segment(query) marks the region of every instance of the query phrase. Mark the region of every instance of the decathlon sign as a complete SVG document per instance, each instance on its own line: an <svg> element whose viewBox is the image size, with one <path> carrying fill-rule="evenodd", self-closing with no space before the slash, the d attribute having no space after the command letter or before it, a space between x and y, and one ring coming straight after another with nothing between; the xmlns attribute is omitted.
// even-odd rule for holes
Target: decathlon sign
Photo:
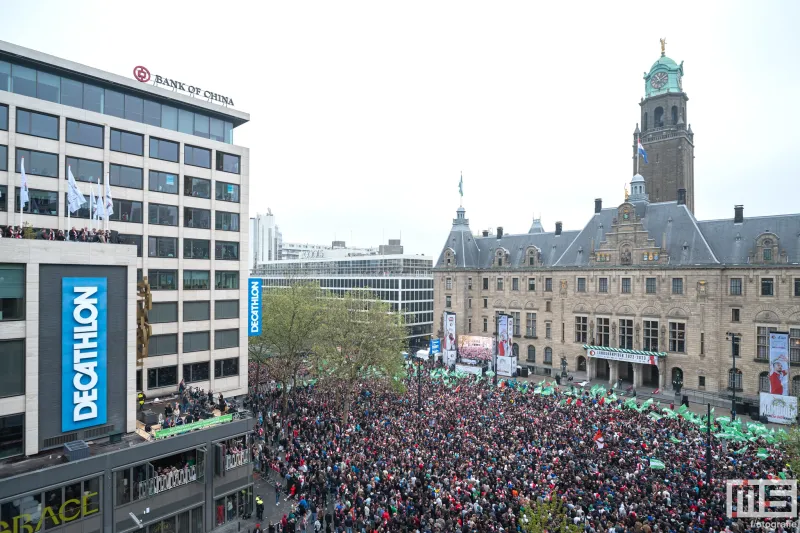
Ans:
<svg viewBox="0 0 800 533"><path fill-rule="evenodd" d="M248 283L248 299L249 303L248 324L248 336L257 336L261 334L262 310L262 280L259 278L249 278Z"/></svg>
<svg viewBox="0 0 800 533"><path fill-rule="evenodd" d="M64 277L62 281L62 432L70 431L105 424L107 419L107 278L90 278Z"/></svg>

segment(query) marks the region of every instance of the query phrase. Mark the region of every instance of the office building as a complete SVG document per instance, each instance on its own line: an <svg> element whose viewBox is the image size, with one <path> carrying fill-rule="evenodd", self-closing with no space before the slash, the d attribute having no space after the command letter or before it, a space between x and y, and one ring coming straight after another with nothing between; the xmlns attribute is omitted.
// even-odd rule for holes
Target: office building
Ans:
<svg viewBox="0 0 800 533"><path fill-rule="evenodd" d="M282 235L276 222L275 216L269 208L266 214L258 214L254 217L250 218L250 258L249 267L252 269L258 264L268 261L277 260L281 259L283 245L282 240Z"/></svg>

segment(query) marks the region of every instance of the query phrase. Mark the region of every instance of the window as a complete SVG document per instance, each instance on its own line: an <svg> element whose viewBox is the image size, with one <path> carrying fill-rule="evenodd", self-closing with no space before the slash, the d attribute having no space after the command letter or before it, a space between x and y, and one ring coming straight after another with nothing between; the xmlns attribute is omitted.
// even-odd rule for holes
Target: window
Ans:
<svg viewBox="0 0 800 533"><path fill-rule="evenodd" d="M648 277L647 279L646 277L646 293L649 294L655 294L656 292L656 278L652 277Z"/></svg>
<svg viewBox="0 0 800 533"><path fill-rule="evenodd" d="M8 416L0 417L0 459L23 454L24 448L24 414L17 414ZM6 509L3 509L3 518L5 518ZM32 497L34 505L38 504ZM4 507L8 504L3 504Z"/></svg>
<svg viewBox="0 0 800 533"><path fill-rule="evenodd" d="M0 340L0 384L0 397L5 397L21 395L25 394L25 341L21 339L17 340ZM0 297L5 291L5 284L0 285ZM4 303L5 299L0 298L0 306ZM0 458L2 455L2 449L0 449ZM3 269L0 265L0 273Z"/></svg>
<svg viewBox="0 0 800 533"><path fill-rule="evenodd" d="M235 347L239 347L239 329L229 329L225 330L215 330L215 340L214 345L215 349L222 349ZM237 369L233 374L238 374L238 363L237 364ZM238 362L239 359L233 359Z"/></svg>
<svg viewBox="0 0 800 533"><path fill-rule="evenodd" d="M101 113L104 113L104 90L99 87L91 85L87 83L83 83L83 109Z"/></svg>
<svg viewBox="0 0 800 533"><path fill-rule="evenodd" d="M220 290L239 289L239 271L215 271L215 288Z"/></svg>
<svg viewBox="0 0 800 533"><path fill-rule="evenodd" d="M447 277L445 281L446 290L452 290L452 279L453 278Z"/></svg>
<svg viewBox="0 0 800 533"><path fill-rule="evenodd" d="M622 279L621 277L621 293L626 294L630 294L631 292L631 278L627 277L623 277Z"/></svg>
<svg viewBox="0 0 800 533"><path fill-rule="evenodd" d="M162 108L161 104L147 100L144 100L144 118L143 122L146 124L155 126L162 127L162 123L161 119L162 113Z"/></svg>
<svg viewBox="0 0 800 533"><path fill-rule="evenodd" d="M237 174L240 174L240 157L235 155L228 154L217 151L216 154L216 170Z"/></svg>
<svg viewBox="0 0 800 533"><path fill-rule="evenodd" d="M550 321L545 321L545 338L548 339L552 339L551 329L552 329Z"/></svg>
<svg viewBox="0 0 800 533"><path fill-rule="evenodd" d="M111 220L116 221L136 223L142 223L142 202L137 201L113 199L114 213L108 218Z"/></svg>
<svg viewBox="0 0 800 533"><path fill-rule="evenodd" d="M239 300L217 300L215 303L215 319L226 319L239 318Z"/></svg>
<svg viewBox="0 0 800 533"><path fill-rule="evenodd" d="M735 336L732 340L731 346L732 356L735 357L739 357L740 353L741 337L737 336Z"/></svg>
<svg viewBox="0 0 800 533"><path fill-rule="evenodd" d="M535 348L532 344L527 347L527 362L535 363L536 357L535 358L536 352Z"/></svg>
<svg viewBox="0 0 800 533"><path fill-rule="evenodd" d="M472 318L470 317L468 317L468 329L467 327L468 333L470 333L472 332Z"/></svg>
<svg viewBox="0 0 800 533"><path fill-rule="evenodd" d="M761 278L761 296L774 296L774 278Z"/></svg>
<svg viewBox="0 0 800 533"><path fill-rule="evenodd" d="M789 340L790 362L793 363L800 363L800 328L790 328L789 335Z"/></svg>
<svg viewBox="0 0 800 533"><path fill-rule="evenodd" d="M177 322L178 318L178 306L177 302L158 302L152 304L152 308L148 313L148 322L152 323L166 323Z"/></svg>
<svg viewBox="0 0 800 533"><path fill-rule="evenodd" d="M701 332L700 335L700 355L704 355L705 354L704 343L704 332Z"/></svg>
<svg viewBox="0 0 800 533"><path fill-rule="evenodd" d="M731 389L742 390L742 371L738 369L730 369L728 375L728 388Z"/></svg>
<svg viewBox="0 0 800 533"><path fill-rule="evenodd" d="M203 363L183 364L183 379L185 383L191 383L209 380L209 376L210 362L201 362Z"/></svg>
<svg viewBox="0 0 800 533"><path fill-rule="evenodd" d="M239 357L219 360L214 361L214 374L215 378L221 378L234 376L238 376L239 362Z"/></svg>
<svg viewBox="0 0 800 533"><path fill-rule="evenodd" d="M596 340L595 344L599 346L610 346L610 318L604 318L600 317L602 318L597 318L597 325Z"/></svg>
<svg viewBox="0 0 800 533"><path fill-rule="evenodd" d="M178 194L178 178L176 174L150 170L149 173L149 190L151 191L172 194Z"/></svg>
<svg viewBox="0 0 800 533"><path fill-rule="evenodd" d="M17 94L20 94L36 98L36 70L18 65L12 65L11 91Z"/></svg>
<svg viewBox="0 0 800 533"><path fill-rule="evenodd" d="M25 162L25 168L26 174L57 178L58 176L58 154L54 154L18 148L15 150L16 158L16 172L20 174L22 169L21 162L23 158Z"/></svg>
<svg viewBox="0 0 800 533"><path fill-rule="evenodd" d="M76 181L86 182L96 184L100 184L104 183L103 176L103 162L77 158L73 157L66 157L67 169L72 171L73 176ZM65 172L65 179L68 179L68 172Z"/></svg>
<svg viewBox="0 0 800 533"><path fill-rule="evenodd" d="M763 251L763 261L767 262L772 260L772 249L770 248L764 248Z"/></svg>
<svg viewBox="0 0 800 533"><path fill-rule="evenodd" d="M183 270L183 286L184 290L207 290L210 288L209 279L209 271L205 270Z"/></svg>
<svg viewBox="0 0 800 533"><path fill-rule="evenodd" d="M516 278L512 278L512 290L514 291L518 291L519 289L519 279L515 277Z"/></svg>
<svg viewBox="0 0 800 533"><path fill-rule="evenodd" d="M199 332L187 332L183 334L183 353L188 353L192 352L205 351L209 350L210 344L210 333L207 331L201 331Z"/></svg>
<svg viewBox="0 0 800 533"><path fill-rule="evenodd" d="M26 214L35 214L53 216L58 216L58 193L54 191L49 191L30 189L28 191L29 197L29 201L24 208ZM20 198L20 187L15 187L15 198ZM15 201L15 212L19 213L19 201Z"/></svg>
<svg viewBox="0 0 800 533"><path fill-rule="evenodd" d="M580 343L586 344L588 341L588 317L583 316L575 317L575 342Z"/></svg>
<svg viewBox="0 0 800 533"><path fill-rule="evenodd" d="M143 189L143 170L144 169L114 164L109 164L109 173L110 185L135 189Z"/></svg>
<svg viewBox="0 0 800 533"><path fill-rule="evenodd" d="M156 270L150 269L148 272L148 280L151 286L151 290L177 290L177 270Z"/></svg>
<svg viewBox="0 0 800 533"><path fill-rule="evenodd" d="M17 108L17 115L16 132L23 134L56 140L59 140L59 117L53 116Z"/></svg>
<svg viewBox="0 0 800 533"><path fill-rule="evenodd" d="M179 143L165 140L153 137L150 137L149 150L149 157L151 158L174 162L179 162Z"/></svg>
<svg viewBox="0 0 800 533"><path fill-rule="evenodd" d="M215 199L218 200L239 203L240 200L239 195L239 185L217 181L215 184Z"/></svg>
<svg viewBox="0 0 800 533"><path fill-rule="evenodd" d="M206 229L210 229L210 225L211 211L206 209L193 208L189 207L184 207L184 227Z"/></svg>
<svg viewBox="0 0 800 533"><path fill-rule="evenodd" d="M215 229L227 231L239 231L239 214L220 211L215 211Z"/></svg>
<svg viewBox="0 0 800 533"><path fill-rule="evenodd" d="M123 244L135 245L137 248L137 257L142 257L143 239L144 238L140 235L122 234L118 234L118 243Z"/></svg>
<svg viewBox="0 0 800 533"><path fill-rule="evenodd" d="M487 332L488 330L488 319L487 317L483 317L483 332Z"/></svg>
<svg viewBox="0 0 800 533"><path fill-rule="evenodd" d="M112 128L110 132L110 150L113 151L126 153L134 155L143 156L144 136L139 134L124 131L115 129Z"/></svg>
<svg viewBox="0 0 800 533"><path fill-rule="evenodd" d="M177 366L169 366L167 367L151 368L147 370L147 381L148 389L153 389L171 386L175 386L177 383Z"/></svg>
<svg viewBox="0 0 800 533"><path fill-rule="evenodd" d="M683 279L681 278L672 278L672 294L680 295L683 294Z"/></svg>
<svg viewBox="0 0 800 533"><path fill-rule="evenodd" d="M184 302L183 307L183 322L210 320L210 301L195 301L193 302Z"/></svg>
<svg viewBox="0 0 800 533"><path fill-rule="evenodd" d="M536 313L526 313L526 337L535 338L536 334L537 320Z"/></svg>
<svg viewBox="0 0 800 533"><path fill-rule="evenodd" d="M448 308L452 307L451 306L451 297L450 295L446 295L446 299L445 306Z"/></svg>
<svg viewBox="0 0 800 533"><path fill-rule="evenodd" d="M536 290L536 282L535 278L530 277L532 278L528 278L528 291L533 292Z"/></svg>
<svg viewBox="0 0 800 533"><path fill-rule="evenodd" d="M503 279L502 277L498 277L496 280L496 290L501 291L503 291L504 290Z"/></svg>
<svg viewBox="0 0 800 533"><path fill-rule="evenodd" d="M551 301L549 300L548 299L545 303L545 311L547 312L551 312Z"/></svg>
<svg viewBox="0 0 800 533"><path fill-rule="evenodd" d="M521 334L521 312L510 312L513 319L513 335L519 337Z"/></svg>
<svg viewBox="0 0 800 533"><path fill-rule="evenodd" d="M156 356L177 354L177 334L167 334L165 335L154 335L150 337L148 349L148 356Z"/></svg>
<svg viewBox="0 0 800 533"><path fill-rule="evenodd" d="M8 148L4 145L0 145L0 171L7 171L8 167L7 165L8 161Z"/></svg>
<svg viewBox="0 0 800 533"><path fill-rule="evenodd" d="M67 119L66 126L66 141L70 143L100 148L104 148L104 130L103 126Z"/></svg>
<svg viewBox="0 0 800 533"><path fill-rule="evenodd" d="M484 309L488 308L488 298L483 298L483 307Z"/></svg>
<svg viewBox="0 0 800 533"><path fill-rule="evenodd" d="M174 206L151 203L148 206L148 220L150 224L173 226L178 226L178 207Z"/></svg>
<svg viewBox="0 0 800 533"><path fill-rule="evenodd" d="M643 350L657 352L659 351L658 328L658 321L653 321L645 320L643 323Z"/></svg>
<svg viewBox="0 0 800 533"><path fill-rule="evenodd" d="M740 322L740 309L736 308L732 308L731 311L731 322Z"/></svg>
<svg viewBox="0 0 800 533"><path fill-rule="evenodd" d="M582 277L578 277L580 278L577 278L577 292L582 292L580 293L586 292L586 278Z"/></svg>
<svg viewBox="0 0 800 533"><path fill-rule="evenodd" d="M177 258L177 238L171 237L148 237L148 257L171 258Z"/></svg>
<svg viewBox="0 0 800 533"><path fill-rule="evenodd" d="M602 277L598 279L598 292L603 293L607 293L608 291L608 278Z"/></svg>
<svg viewBox="0 0 800 533"><path fill-rule="evenodd" d="M0 105L0 130L8 131L8 106L4 105ZM0 90L2 90L2 75L0 72Z"/></svg>
<svg viewBox="0 0 800 533"><path fill-rule="evenodd" d="M184 164L206 168L211 168L211 150L202 148L189 145L184 145Z"/></svg>
<svg viewBox="0 0 800 533"><path fill-rule="evenodd" d="M669 325L669 352L685 353L685 330L686 326L684 323L670 322Z"/></svg>
<svg viewBox="0 0 800 533"><path fill-rule="evenodd" d="M210 259L210 240L191 239L183 238L183 257L186 259Z"/></svg>
<svg viewBox="0 0 800 533"><path fill-rule="evenodd" d="M633 319L620 319L619 324L619 347L625 349L633 349Z"/></svg>
<svg viewBox="0 0 800 533"><path fill-rule="evenodd" d="M210 199L210 180L185 176L184 179L184 195L199 198Z"/></svg>
<svg viewBox="0 0 800 533"><path fill-rule="evenodd" d="M552 364L552 348L548 347L546 347L544 353L544 364Z"/></svg>
<svg viewBox="0 0 800 533"><path fill-rule="evenodd" d="M468 298L468 308L471 309L472 307L472 298Z"/></svg>
<svg viewBox="0 0 800 533"><path fill-rule="evenodd" d="M770 384L769 375L767 371L759 373L759 392L770 392Z"/></svg>
<svg viewBox="0 0 800 533"><path fill-rule="evenodd" d="M552 292L552 278L545 278L545 292Z"/></svg>
<svg viewBox="0 0 800 533"><path fill-rule="evenodd" d="M472 277L469 277L468 280L468 290L472 290L473 286ZM799 295L800 295L800 294L796 294ZM800 288L800 285L799 286Z"/></svg>
<svg viewBox="0 0 800 533"><path fill-rule="evenodd" d="M485 277L483 279L483 284L482 289L484 290L488 290L489 288L489 279Z"/></svg>
<svg viewBox="0 0 800 533"><path fill-rule="evenodd" d="M25 290L25 268L23 264L0 264L0 321L21 320L25 320L25 308L24 304ZM2 389L0 386L0 394L2 394Z"/></svg>
<svg viewBox="0 0 800 533"><path fill-rule="evenodd" d="M742 295L742 278L730 278L730 295Z"/></svg>
<svg viewBox="0 0 800 533"><path fill-rule="evenodd" d="M705 376L698 376L698 386L701 388L705 388Z"/></svg>
<svg viewBox="0 0 800 533"><path fill-rule="evenodd" d="M503 261L502 257L498 257L497 260L497 266L501 266L503 265Z"/></svg>
<svg viewBox="0 0 800 533"><path fill-rule="evenodd" d="M800 297L800 278L795 278L794 281L794 296L796 297Z"/></svg>
<svg viewBox="0 0 800 533"><path fill-rule="evenodd" d="M769 334L778 330L776 327L757 326L757 350L756 357L759 359L769 359Z"/></svg>
<svg viewBox="0 0 800 533"><path fill-rule="evenodd" d="M132 95L124 95L125 105L125 117L126 119L138 122L143 122L143 99Z"/></svg>

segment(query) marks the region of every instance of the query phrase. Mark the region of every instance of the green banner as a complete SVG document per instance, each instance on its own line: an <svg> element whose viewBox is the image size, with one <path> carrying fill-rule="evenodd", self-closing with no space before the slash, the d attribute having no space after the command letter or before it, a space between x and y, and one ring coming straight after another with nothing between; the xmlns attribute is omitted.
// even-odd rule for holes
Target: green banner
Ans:
<svg viewBox="0 0 800 533"><path fill-rule="evenodd" d="M159 439L184 433L190 431L198 429L210 427L222 423L233 421L233 414L228 414L217 417L210 418L191 423L164 429L158 430L155 433L155 438Z"/></svg>

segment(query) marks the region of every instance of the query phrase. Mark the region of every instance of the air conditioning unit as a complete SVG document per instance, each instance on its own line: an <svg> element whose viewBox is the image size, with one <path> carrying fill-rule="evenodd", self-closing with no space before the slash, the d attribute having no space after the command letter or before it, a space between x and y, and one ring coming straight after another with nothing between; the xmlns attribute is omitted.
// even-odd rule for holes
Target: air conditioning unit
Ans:
<svg viewBox="0 0 800 533"><path fill-rule="evenodd" d="M74 461L90 457L90 450L88 444L82 440L69 442L64 444L64 454L68 461Z"/></svg>

